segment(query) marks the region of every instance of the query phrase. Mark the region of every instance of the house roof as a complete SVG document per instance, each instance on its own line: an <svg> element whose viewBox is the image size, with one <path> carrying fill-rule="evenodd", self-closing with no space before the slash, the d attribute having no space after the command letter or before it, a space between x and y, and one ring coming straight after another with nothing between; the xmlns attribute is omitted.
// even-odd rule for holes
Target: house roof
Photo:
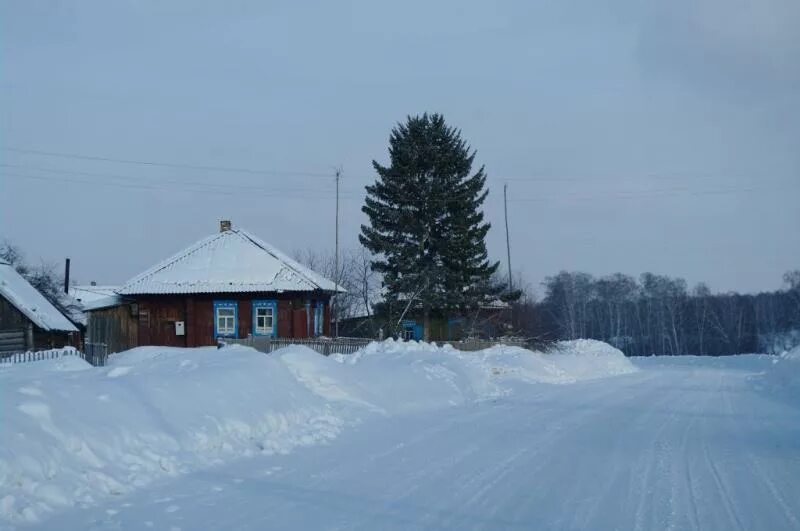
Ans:
<svg viewBox="0 0 800 531"><path fill-rule="evenodd" d="M84 312L115 306L123 303L125 300L116 293L121 287L110 285L75 285L69 287L69 294L80 308ZM84 323L86 319L84 315L83 319Z"/></svg>
<svg viewBox="0 0 800 531"><path fill-rule="evenodd" d="M126 299L119 295L111 295L111 296L100 298L89 302L83 303L83 311L87 312L118 306L126 303Z"/></svg>
<svg viewBox="0 0 800 531"><path fill-rule="evenodd" d="M38 327L46 331L59 331L78 332L77 328L54 306L7 262L0 261L0 295L16 308Z"/></svg>
<svg viewBox="0 0 800 531"><path fill-rule="evenodd" d="M228 229L199 241L180 252L134 277L116 291L120 295L214 293L258 292L269 291L324 291L329 292L344 291L331 281L295 261L260 239L241 229Z"/></svg>
<svg viewBox="0 0 800 531"><path fill-rule="evenodd" d="M74 285L69 287L69 295L73 297L74 300L84 306L99 299L115 296L119 286L103 285Z"/></svg>

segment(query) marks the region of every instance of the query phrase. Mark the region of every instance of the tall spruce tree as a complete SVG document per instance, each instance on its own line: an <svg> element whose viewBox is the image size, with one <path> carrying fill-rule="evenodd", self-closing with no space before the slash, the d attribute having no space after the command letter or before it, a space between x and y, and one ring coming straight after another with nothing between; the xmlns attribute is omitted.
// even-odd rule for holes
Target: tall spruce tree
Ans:
<svg viewBox="0 0 800 531"><path fill-rule="evenodd" d="M386 167L373 160L378 177L374 184L366 187L367 195L363 211L368 215L370 224L361 226L360 242L375 255L371 267L382 274L388 302L412 303L423 310L425 340L430 340L430 315L432 310L470 309L498 290L489 280L500 264L488 262L485 237L491 225L484 218L481 207L488 193L484 188L486 178L483 166L471 176L475 154L461 137L460 131L447 125L440 114L422 114L396 126L392 131L389 143L390 166Z"/></svg>

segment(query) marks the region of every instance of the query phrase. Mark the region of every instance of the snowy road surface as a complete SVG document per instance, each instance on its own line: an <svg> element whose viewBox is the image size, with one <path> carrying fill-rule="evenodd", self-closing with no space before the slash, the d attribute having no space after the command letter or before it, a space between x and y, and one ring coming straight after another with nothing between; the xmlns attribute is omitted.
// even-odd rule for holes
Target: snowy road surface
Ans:
<svg viewBox="0 0 800 531"><path fill-rule="evenodd" d="M386 419L373 419L345 432L327 445L299 449L291 454L250 458L204 471L175 477L90 509L71 509L39 524L41 529L164 529L168 530L279 529L433 529L760 530L800 529L800 410L797 404L770 394L750 377L761 364L720 360L694 361L638 359L642 372L598 381L559 386L520 386L510 397L436 412Z"/></svg>

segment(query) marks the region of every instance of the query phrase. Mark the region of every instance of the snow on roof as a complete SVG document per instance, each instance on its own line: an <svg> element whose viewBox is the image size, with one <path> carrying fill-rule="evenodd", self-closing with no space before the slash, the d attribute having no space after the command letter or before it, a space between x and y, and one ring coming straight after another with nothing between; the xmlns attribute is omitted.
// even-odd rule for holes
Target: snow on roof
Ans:
<svg viewBox="0 0 800 531"><path fill-rule="evenodd" d="M74 285L69 287L68 297L71 303L70 311L68 316L73 322L81 324L85 326L88 322L87 317L85 312L117 305L122 303L122 299L115 293L119 286L114 286L106 285L102 286L94 285Z"/></svg>
<svg viewBox="0 0 800 531"><path fill-rule="evenodd" d="M494 298L483 303L480 306L481 309L507 309L512 308L510 304L498 298Z"/></svg>
<svg viewBox="0 0 800 531"><path fill-rule="evenodd" d="M337 286L331 281L295 261L263 241L241 229L230 229L213 235L198 242L131 279L116 292L122 295L197 293L219 293L277 291L337 291Z"/></svg>
<svg viewBox="0 0 800 531"><path fill-rule="evenodd" d="M84 312L86 312L117 306L126 302L126 299L121 296L115 294L105 297L98 298L88 302L82 303Z"/></svg>
<svg viewBox="0 0 800 531"><path fill-rule="evenodd" d="M84 306L97 300L115 296L119 286L115 286L105 285L101 286L95 285L75 285L69 287L69 295L73 297L74 300Z"/></svg>
<svg viewBox="0 0 800 531"><path fill-rule="evenodd" d="M46 331L63 331L76 332L77 328L54 306L37 290L14 269L9 263L0 261L0 295L27 317L38 327Z"/></svg>

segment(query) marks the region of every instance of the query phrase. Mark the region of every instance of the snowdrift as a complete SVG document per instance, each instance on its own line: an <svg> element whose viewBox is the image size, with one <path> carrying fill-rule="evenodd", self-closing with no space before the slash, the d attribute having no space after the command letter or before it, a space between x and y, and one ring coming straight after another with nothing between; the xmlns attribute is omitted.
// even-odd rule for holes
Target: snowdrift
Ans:
<svg viewBox="0 0 800 531"><path fill-rule="evenodd" d="M178 474L258 453L286 453L297 447L327 442L350 424L362 421L372 415L396 415L468 404L509 394L514 384L542 382L562 384L636 371L622 353L603 343L592 341L567 342L549 355L506 346L468 353L421 343L374 342L354 355L325 358L300 345L283 349L269 356L244 347L183 349L159 347L138 348L112 356L108 366L96 369L75 356L0 368L0 521L15 523L36 522L69 505L91 505L108 496L123 494L165 476Z"/></svg>
<svg viewBox="0 0 800 531"><path fill-rule="evenodd" d="M313 392L329 401L352 403L383 414L404 414L496 398L511 393L510 382L563 384L630 373L637 370L621 351L599 341L585 340L560 342L551 353L533 352L519 347L497 346L479 352L460 352L447 345L439 347L421 342L398 342L389 340L379 343L372 343L354 355L336 355L326 358L304 348L286 348L276 353L295 376Z"/></svg>
<svg viewBox="0 0 800 531"><path fill-rule="evenodd" d="M792 349L784 352L773 360L772 366L765 376L766 381L772 390L791 395L793 398L800 399L800 344Z"/></svg>
<svg viewBox="0 0 800 531"><path fill-rule="evenodd" d="M287 452L296 446L314 444L336 436L342 421L331 414L325 401L298 382L278 359L241 348L170 349L146 347L115 355L106 368L95 368L76 357L17 365L0 370L0 518L14 522L35 522L63 506L89 505L106 496L123 494L166 475L173 475L259 452Z"/></svg>

